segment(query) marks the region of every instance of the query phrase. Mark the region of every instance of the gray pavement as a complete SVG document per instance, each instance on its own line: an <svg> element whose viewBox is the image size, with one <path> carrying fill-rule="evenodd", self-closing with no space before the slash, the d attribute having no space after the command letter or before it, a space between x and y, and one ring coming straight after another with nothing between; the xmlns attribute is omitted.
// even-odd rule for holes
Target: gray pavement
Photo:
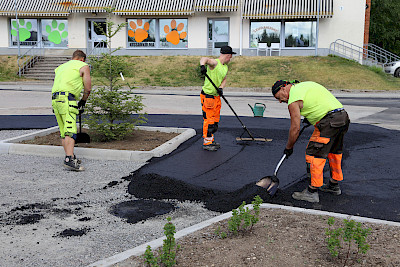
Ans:
<svg viewBox="0 0 400 267"><path fill-rule="evenodd" d="M60 158L13 155L0 155L0 164L2 188L1 213L10 216L23 215L23 208L28 209L30 204L36 204L36 214L46 216L37 224L20 225L1 223L0 265L9 266L84 266L116 254L162 236L162 227L165 222L165 216L148 220L141 224L129 225L124 220L109 214L109 207L123 201L137 200L126 192L127 182L120 178L144 165L140 162L129 162L94 160L85 161L88 170L80 174L71 173L59 174ZM344 105L353 123L369 124L400 131L400 94L396 92L370 92L338 91L334 90L334 95L338 97ZM50 95L51 84L7 83L0 83L0 115L52 115ZM198 94L201 88L172 88L146 87L137 89L137 93L144 96L145 111L149 114L176 114L197 115L201 114ZM225 95L229 102L240 116L253 116L248 104L253 105L257 102L266 104L265 117L276 118L289 118L286 105L278 103L271 95L269 91L232 89L226 88ZM171 215L177 231L216 216L218 213L208 211L199 203L175 203L179 208ZM78 229L88 229L88 234L76 237L63 238L58 235L69 228ZM232 115L230 109L223 103L222 115ZM9 139L11 133L0 130L0 139L3 132Z"/></svg>

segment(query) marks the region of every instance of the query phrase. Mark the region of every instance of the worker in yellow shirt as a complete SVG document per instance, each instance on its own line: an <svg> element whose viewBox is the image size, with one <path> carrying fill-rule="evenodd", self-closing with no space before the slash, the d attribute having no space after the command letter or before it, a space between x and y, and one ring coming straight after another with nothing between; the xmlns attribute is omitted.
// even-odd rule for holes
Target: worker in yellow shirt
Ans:
<svg viewBox="0 0 400 267"><path fill-rule="evenodd" d="M226 84L226 77L228 70L228 64L235 53L230 46L223 46L220 51L220 55L218 59L214 59L206 57L200 58L201 71L204 76L206 73L218 88L217 90L208 79L205 79L200 96L203 116L203 149L209 151L216 151L220 148L220 144L214 141L214 134L218 129L218 125L220 120L221 100L220 96L223 95L223 89Z"/></svg>
<svg viewBox="0 0 400 267"><path fill-rule="evenodd" d="M90 67L85 63L86 55L82 50L76 50L73 54L71 60L59 66L55 70L55 77L52 89L52 105L60 131L60 135L62 140L62 144L66 155L64 161L64 166L70 170L79 171L85 170L80 164L81 164L74 154L74 149L77 133L76 116L85 105L91 90L91 86ZM84 89L83 95L80 100L81 90Z"/></svg>
<svg viewBox="0 0 400 267"><path fill-rule="evenodd" d="M312 202L319 202L318 188L322 191L336 195L340 195L341 191L338 182L343 180L343 177L341 165L343 149L343 138L349 127L350 121L349 117L343 106L326 88L319 84L311 81L296 83L283 80L279 80L272 86L272 92L275 98L281 103L287 103L291 121L288 140L284 151L287 159L293 152L293 147L299 134L301 121L301 116L308 120L315 128L306 149L306 156L307 172L311 180L310 184L306 189L301 192L294 192L292 196L294 199ZM323 171L327 158L329 162L331 176L329 183L323 184Z"/></svg>

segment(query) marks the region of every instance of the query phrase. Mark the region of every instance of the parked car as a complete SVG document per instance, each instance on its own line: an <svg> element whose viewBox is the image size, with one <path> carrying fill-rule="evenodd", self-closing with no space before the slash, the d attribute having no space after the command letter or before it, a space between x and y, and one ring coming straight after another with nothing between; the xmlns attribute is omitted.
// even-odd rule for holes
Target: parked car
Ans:
<svg viewBox="0 0 400 267"><path fill-rule="evenodd" d="M385 64L384 69L386 73L393 75L396 77L400 77L400 61L396 61L394 62L393 62Z"/></svg>

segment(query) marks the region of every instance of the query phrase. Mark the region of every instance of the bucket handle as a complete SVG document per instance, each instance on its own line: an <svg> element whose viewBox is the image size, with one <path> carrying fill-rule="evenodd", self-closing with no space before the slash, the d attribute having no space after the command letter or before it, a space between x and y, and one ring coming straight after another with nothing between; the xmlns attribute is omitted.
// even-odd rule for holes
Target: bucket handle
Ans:
<svg viewBox="0 0 400 267"><path fill-rule="evenodd" d="M266 105L263 103L255 103L255 107L257 104L265 106L264 107L264 109L266 109Z"/></svg>

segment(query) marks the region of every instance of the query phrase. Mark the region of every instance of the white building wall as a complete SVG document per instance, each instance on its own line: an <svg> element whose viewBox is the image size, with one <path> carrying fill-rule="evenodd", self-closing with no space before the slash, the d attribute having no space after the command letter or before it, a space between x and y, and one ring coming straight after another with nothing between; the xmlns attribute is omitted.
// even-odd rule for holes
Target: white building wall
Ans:
<svg viewBox="0 0 400 267"><path fill-rule="evenodd" d="M319 41L318 48L329 48L330 44L337 39L341 39L361 47L363 46L364 34L365 12L365 0L335 0L333 10L334 13L332 18L320 19L319 34Z"/></svg>
<svg viewBox="0 0 400 267"><path fill-rule="evenodd" d="M8 18L4 16L0 16L0 36L1 34L2 38L0 38L0 47L9 47L10 43L10 34L8 25Z"/></svg>
<svg viewBox="0 0 400 267"><path fill-rule="evenodd" d="M188 17L188 47L192 49L194 49L203 48L203 49L207 48L208 34L208 22L207 17L206 15L205 17L203 13L199 14L195 14L193 17Z"/></svg>

